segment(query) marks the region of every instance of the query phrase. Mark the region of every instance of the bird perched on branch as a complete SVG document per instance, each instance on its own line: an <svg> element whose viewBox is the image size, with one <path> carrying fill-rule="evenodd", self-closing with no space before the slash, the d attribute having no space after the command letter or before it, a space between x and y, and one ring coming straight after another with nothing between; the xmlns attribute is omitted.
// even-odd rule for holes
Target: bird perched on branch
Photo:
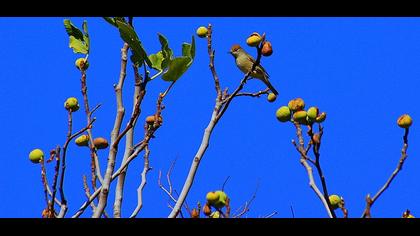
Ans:
<svg viewBox="0 0 420 236"><path fill-rule="evenodd" d="M234 56L236 64L241 71L245 74L246 74L252 69L254 62L255 64L255 59L244 50L241 46L237 45L233 45L230 50L230 54ZM276 95L278 95L278 93L274 87L272 85L268 79L269 77L268 73L267 73L263 67L260 64L256 66L254 71L250 74L251 77L256 78L264 82L267 87Z"/></svg>

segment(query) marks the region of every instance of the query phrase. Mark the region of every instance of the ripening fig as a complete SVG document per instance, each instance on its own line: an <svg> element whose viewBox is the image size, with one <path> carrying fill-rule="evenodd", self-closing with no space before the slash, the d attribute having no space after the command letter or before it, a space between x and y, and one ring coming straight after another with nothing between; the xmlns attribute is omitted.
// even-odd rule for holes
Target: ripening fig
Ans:
<svg viewBox="0 0 420 236"><path fill-rule="evenodd" d="M75 62L75 64L76 68L82 71L84 71L88 69L89 65L88 61L84 58L78 58Z"/></svg>
<svg viewBox="0 0 420 236"><path fill-rule="evenodd" d="M218 201L220 196L219 193L212 191L214 192L208 192L206 196L206 198L207 202L211 205L213 205Z"/></svg>
<svg viewBox="0 0 420 236"><path fill-rule="evenodd" d="M336 195L331 195L329 196L329 200L331 204L331 205L334 210L342 206L342 198L340 196Z"/></svg>
<svg viewBox="0 0 420 236"><path fill-rule="evenodd" d="M220 218L220 212L218 211L214 211L216 212L211 213L210 217L213 218Z"/></svg>
<svg viewBox="0 0 420 236"><path fill-rule="evenodd" d="M277 96L273 93L269 93L267 97L267 100L270 102L274 102L276 100Z"/></svg>
<svg viewBox="0 0 420 236"><path fill-rule="evenodd" d="M155 115L151 115L147 117L146 118L145 120L147 124L152 125L155 121ZM163 121L162 116L159 116L159 122L162 123Z"/></svg>
<svg viewBox="0 0 420 236"><path fill-rule="evenodd" d="M320 113L316 118L315 121L318 123L323 123L321 122L325 121L326 117L326 112L324 112Z"/></svg>
<svg viewBox="0 0 420 236"><path fill-rule="evenodd" d="M86 135L82 135L78 137L75 141L76 145L81 146L88 146L89 138L89 136L85 134Z"/></svg>
<svg viewBox="0 0 420 236"><path fill-rule="evenodd" d="M271 43L269 41L265 41L267 42L264 42L261 53L262 53L263 56L268 56L272 55L273 51Z"/></svg>
<svg viewBox="0 0 420 236"><path fill-rule="evenodd" d="M219 190L219 191L214 192L219 195L219 196L218 200L214 203L214 207L218 208L218 209L222 208L226 205L227 197L226 193L222 191Z"/></svg>
<svg viewBox="0 0 420 236"><path fill-rule="evenodd" d="M74 97L70 97L65 101L64 105L65 109L69 111L74 112L78 110L79 109L79 105L78 100Z"/></svg>
<svg viewBox="0 0 420 236"><path fill-rule="evenodd" d="M29 158L31 162L36 164L41 162L44 157L44 154L42 150L40 149L35 149L31 151L29 155Z"/></svg>
<svg viewBox="0 0 420 236"><path fill-rule="evenodd" d="M93 139L94 146L98 149L105 149L109 146L108 141L104 138L100 137Z"/></svg>
<svg viewBox="0 0 420 236"><path fill-rule="evenodd" d="M307 112L303 110L299 111L296 111L293 115L293 120L301 124L307 124Z"/></svg>
<svg viewBox="0 0 420 236"><path fill-rule="evenodd" d="M312 138L312 139L314 143L315 144L319 144L320 142L320 137L319 133L315 133Z"/></svg>
<svg viewBox="0 0 420 236"><path fill-rule="evenodd" d="M210 216L212 212L210 206L206 203L203 208L203 212L206 216Z"/></svg>
<svg viewBox="0 0 420 236"><path fill-rule="evenodd" d="M203 38L207 36L208 30L206 27L202 26L198 28L196 32L196 34L199 36L197 37Z"/></svg>
<svg viewBox="0 0 420 236"><path fill-rule="evenodd" d="M413 122L411 117L407 114L404 114L400 116L397 121L398 126L402 128L408 128L412 125L412 121Z"/></svg>
<svg viewBox="0 0 420 236"><path fill-rule="evenodd" d="M290 121L291 116L291 112L289 108L290 107L284 106L280 107L276 112L276 115L277 119L281 122L285 122Z"/></svg>
<svg viewBox="0 0 420 236"><path fill-rule="evenodd" d="M304 109L305 105L304 100L300 98L295 98L297 99L290 100L288 104L288 106L290 110L296 112L294 111L299 111Z"/></svg>
<svg viewBox="0 0 420 236"><path fill-rule="evenodd" d="M194 208L191 213L191 218L199 218L199 214L198 210Z"/></svg>
<svg viewBox="0 0 420 236"><path fill-rule="evenodd" d="M248 46L253 47L257 47L259 45L262 40L261 36L257 33L256 32L252 33L247 39L246 42Z"/></svg>

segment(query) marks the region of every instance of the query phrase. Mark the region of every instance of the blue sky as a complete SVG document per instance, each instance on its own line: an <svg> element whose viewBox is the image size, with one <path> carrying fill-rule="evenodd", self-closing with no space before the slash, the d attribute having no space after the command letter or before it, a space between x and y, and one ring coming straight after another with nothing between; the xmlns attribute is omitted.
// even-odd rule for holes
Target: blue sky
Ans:
<svg viewBox="0 0 420 236"><path fill-rule="evenodd" d="M360 217L364 208L366 193L374 194L383 184L397 165L402 147L403 130L396 125L397 116L407 113L413 117L414 123L410 130L408 156L403 170L372 208L372 217L399 217L408 207L415 216L420 210L420 186L415 172L420 168L417 120L420 116L417 102L420 72L420 18L320 18L298 17L293 18L179 17L136 17L133 23L148 54L161 50L156 33L164 33L176 55L181 55L181 43L190 41L197 27L211 23L213 27L213 46L216 51L215 65L223 87L234 89L242 77L231 56L227 52L233 44L239 44L255 55L245 43L247 36L254 32L265 32L274 49L273 56L262 58L262 63L271 76L270 80L280 93L275 103L268 103L265 97L258 98L240 97L235 99L213 133L208 150L203 159L187 201L191 207L198 201L204 202L207 191L220 189L226 177L231 176L225 188L234 210L249 200L259 182L257 195L247 216L258 217L277 211L276 217L291 217L290 207L292 204L296 217L328 217L322 204L309 187L306 173L299 161L299 156L290 141L295 138L295 131L291 123L279 123L275 117L275 110L297 96L303 98L308 106L317 106L328 114L324 126L324 136L321 151L321 162L330 192L344 196L350 217ZM27 157L33 148L41 148L47 153L57 145L63 145L66 137L67 113L62 106L67 97L74 96L82 101L80 90L80 72L73 66L77 57L68 46L68 38L63 25L63 17L39 18L0 18L1 52L0 121L3 125L1 141L3 165L0 181L0 217L40 217L44 204L39 166L32 164ZM150 144L152 169L148 175L148 182L144 194L144 206L138 217L165 217L169 214L168 197L157 187L158 170L166 171L176 157L177 162L172 175L173 187L180 191L211 115L215 99L213 80L208 66L207 41L196 37L196 55L193 65L177 83L165 100L164 123ZM112 85L118 80L122 42L116 29L98 17L69 17L80 28L83 19L87 19L91 41L90 64L88 72L88 89L91 107L102 102L93 131L95 135L109 138L114 121L116 103ZM65 191L69 204L68 217L72 215L85 200L82 184L82 174L89 174L89 151L71 144L68 151ZM128 217L137 204L136 190L140 182L140 175L143 165L140 157L131 164L126 183L123 206L123 216ZM142 107L141 121L154 112L157 95L169 85L159 78L150 83ZM128 77L123 96L127 112L123 125L128 121L132 103L132 71L128 69ZM74 131L86 125L83 109L74 114ZM266 87L260 82L251 80L246 86L246 91L257 91ZM100 160L104 170L108 149L99 151ZM142 140L142 125L138 124L135 141ZM114 195L112 190L107 210L111 214ZM53 177L53 167L49 166L49 178ZM83 217L89 217L92 210L88 209ZM117 160L122 158L122 147Z"/></svg>

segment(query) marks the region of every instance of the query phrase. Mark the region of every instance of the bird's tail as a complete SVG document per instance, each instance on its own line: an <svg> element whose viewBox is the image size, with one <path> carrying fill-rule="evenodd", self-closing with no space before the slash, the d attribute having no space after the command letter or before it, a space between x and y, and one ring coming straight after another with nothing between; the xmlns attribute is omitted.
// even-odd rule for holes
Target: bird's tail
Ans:
<svg viewBox="0 0 420 236"><path fill-rule="evenodd" d="M276 95L278 95L278 92L277 91L272 85L266 76L265 75L264 79L262 79L263 81L266 85L271 91L273 93Z"/></svg>

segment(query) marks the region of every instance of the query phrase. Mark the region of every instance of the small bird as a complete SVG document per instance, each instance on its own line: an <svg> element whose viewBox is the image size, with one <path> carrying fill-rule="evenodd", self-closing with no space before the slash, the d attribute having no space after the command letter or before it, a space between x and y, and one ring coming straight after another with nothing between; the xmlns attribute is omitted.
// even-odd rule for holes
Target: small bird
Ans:
<svg viewBox="0 0 420 236"><path fill-rule="evenodd" d="M255 62L254 58L245 51L241 46L237 45L233 45L229 53L234 56L236 64L241 71L245 74L246 74L251 70L253 65ZM278 95L278 92L276 90L268 80L269 76L268 74L263 67L259 64L260 65L257 65L255 69L250 75L251 77L259 79L264 82L267 87L276 95Z"/></svg>

